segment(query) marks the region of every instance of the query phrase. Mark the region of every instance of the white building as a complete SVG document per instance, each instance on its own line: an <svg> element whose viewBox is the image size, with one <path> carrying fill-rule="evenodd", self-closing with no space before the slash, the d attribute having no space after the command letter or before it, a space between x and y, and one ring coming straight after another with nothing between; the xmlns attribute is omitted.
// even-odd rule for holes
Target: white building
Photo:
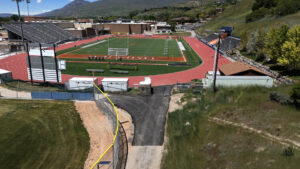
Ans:
<svg viewBox="0 0 300 169"><path fill-rule="evenodd" d="M151 25L151 30L155 31L153 32L157 34L172 33L171 27L172 26L166 23L168 22L158 22L157 24L153 25Z"/></svg>
<svg viewBox="0 0 300 169"><path fill-rule="evenodd" d="M12 72L8 71L9 70L0 69L0 82L2 80L7 81L11 81L12 79Z"/></svg>
<svg viewBox="0 0 300 169"><path fill-rule="evenodd" d="M102 84L104 91L118 92L123 91L127 91L128 89L128 83L129 79L127 78L105 78L102 80Z"/></svg>
<svg viewBox="0 0 300 169"><path fill-rule="evenodd" d="M216 86L230 87L239 86L257 86L272 87L274 82L274 79L272 78L266 73L252 66L239 62L234 62L232 63L226 64L219 67L219 70L217 74L216 81ZM212 86L213 80L213 73L214 72L210 71L206 74L206 77L202 79L203 84L204 88L209 88Z"/></svg>
<svg viewBox="0 0 300 169"><path fill-rule="evenodd" d="M74 77L76 78L72 78L65 84L69 91L70 90L82 90L89 89L93 88L95 82L96 85L98 82L97 78L84 78Z"/></svg>

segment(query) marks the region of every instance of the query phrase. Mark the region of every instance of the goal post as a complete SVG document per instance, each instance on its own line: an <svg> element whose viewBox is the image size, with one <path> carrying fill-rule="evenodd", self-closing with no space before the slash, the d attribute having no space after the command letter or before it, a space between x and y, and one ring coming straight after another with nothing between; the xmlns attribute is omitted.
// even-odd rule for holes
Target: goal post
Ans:
<svg viewBox="0 0 300 169"><path fill-rule="evenodd" d="M128 48L108 48L108 55L113 56L128 56L129 55L129 51Z"/></svg>

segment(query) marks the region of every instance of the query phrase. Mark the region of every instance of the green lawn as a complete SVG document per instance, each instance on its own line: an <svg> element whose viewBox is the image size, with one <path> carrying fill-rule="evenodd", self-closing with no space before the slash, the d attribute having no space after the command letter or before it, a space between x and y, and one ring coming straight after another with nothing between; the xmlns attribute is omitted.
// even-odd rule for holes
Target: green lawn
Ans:
<svg viewBox="0 0 300 169"><path fill-rule="evenodd" d="M106 39L105 38L105 42L88 47L73 51L71 54L78 54L103 55L107 55L108 53L108 45L110 49L111 48L127 48L129 45L129 55L132 56L157 56L178 57L182 57L182 55L179 48L177 43L176 40L156 39L148 39L128 38L130 39L124 38L110 38L110 40Z"/></svg>
<svg viewBox="0 0 300 169"><path fill-rule="evenodd" d="M76 111L73 102L43 101L9 100L0 100L0 168L3 169L35 169L39 168L48 169L64 169L68 168L77 169L82 169L83 167L89 151L89 137L87 132L83 125L79 115Z"/></svg>
<svg viewBox="0 0 300 169"><path fill-rule="evenodd" d="M66 70L61 73L67 74L78 75L87 76L91 76L93 75L85 70L88 69L104 69L105 73L95 73L96 76L109 76L116 77L125 76L129 76L154 75L168 73L176 72L186 70L192 68L189 66L167 66L147 65L138 65L138 70L135 71L134 68L136 66L126 66L114 65L109 68L108 68L107 64L89 63L67 63L67 70ZM118 74L110 72L110 70L122 70L129 71L129 73L127 74Z"/></svg>
<svg viewBox="0 0 300 169"><path fill-rule="evenodd" d="M292 106L285 106L269 100L269 95L271 91L277 91L287 95L291 88L289 85L276 88L251 87L219 89L215 96L210 90L204 91L200 94L186 93L183 101L187 101L188 104L181 110L169 113L168 117L166 134L168 138L165 152L162 163L162 169L203 168L217 169L221 168L240 169L240 168L247 169L283 169L292 169L297 168L300 164L300 153L296 148L293 156L288 157L283 155L283 150L287 147L263 137L258 134L250 132L244 129L227 125L222 125L209 121L207 117L216 117L238 123L243 123L249 126L272 134L276 136L290 139L299 142L300 127L299 123L300 115L299 110Z"/></svg>
<svg viewBox="0 0 300 169"><path fill-rule="evenodd" d="M115 65L108 68L108 64L96 63L75 63L67 62L67 70L62 71L62 73L66 74L77 75L87 76L91 76L91 73L87 72L86 69L104 69L104 73L95 73L96 76L110 76L114 77L129 76L138 76L155 75L159 74L170 73L187 70L197 66L201 63L201 59L188 44L183 40L179 40L182 42L186 49L185 54L188 60L188 64L191 64L191 66L172 66L150 65L138 65L138 69L134 71L134 66L119 66ZM171 62L162 62L140 61L126 61L125 59L124 63L165 63L163 64L169 63ZM129 74L118 74L110 72L111 69L124 70L129 71ZM67 59L65 60L84 61L89 61L86 59ZM106 60L106 62L114 62L116 61Z"/></svg>

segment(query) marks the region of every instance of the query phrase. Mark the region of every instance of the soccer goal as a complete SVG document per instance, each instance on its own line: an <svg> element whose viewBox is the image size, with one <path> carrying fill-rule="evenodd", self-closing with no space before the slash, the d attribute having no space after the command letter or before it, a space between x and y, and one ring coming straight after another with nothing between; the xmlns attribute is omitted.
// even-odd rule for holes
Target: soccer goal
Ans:
<svg viewBox="0 0 300 169"><path fill-rule="evenodd" d="M129 55L129 51L128 48L108 48L108 55L113 56L128 56Z"/></svg>

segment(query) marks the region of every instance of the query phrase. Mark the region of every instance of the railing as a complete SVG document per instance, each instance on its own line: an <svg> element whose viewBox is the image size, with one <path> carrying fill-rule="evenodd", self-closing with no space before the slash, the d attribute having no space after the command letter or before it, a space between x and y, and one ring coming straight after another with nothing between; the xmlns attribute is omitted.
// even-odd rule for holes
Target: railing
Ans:
<svg viewBox="0 0 300 169"><path fill-rule="evenodd" d="M97 90L97 92L95 92L95 100L98 100L97 104L106 115L112 120L113 124L113 128L115 131L115 135L113 140L112 143L93 165L90 169L95 169L96 166L103 161L102 159L110 153L107 152L111 151L113 152L112 159L112 166L106 166L105 168L121 169L125 169L126 165L128 149L128 146L126 134L124 129L122 125L119 121L119 116L116 108L114 104L104 92L95 84L94 85Z"/></svg>

